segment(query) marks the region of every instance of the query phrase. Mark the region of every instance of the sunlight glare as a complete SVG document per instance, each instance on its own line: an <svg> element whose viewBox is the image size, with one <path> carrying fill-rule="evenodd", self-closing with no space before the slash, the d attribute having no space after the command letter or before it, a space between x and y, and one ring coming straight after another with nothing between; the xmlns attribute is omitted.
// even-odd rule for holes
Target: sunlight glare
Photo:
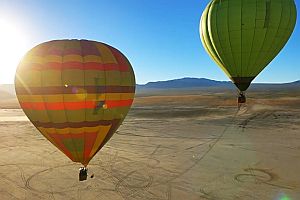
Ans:
<svg viewBox="0 0 300 200"><path fill-rule="evenodd" d="M0 18L0 55L1 59L0 70L0 84L7 83L13 83L15 72L18 64L21 59L29 48L28 49L29 44L28 40L25 35L21 28L16 24Z"/></svg>

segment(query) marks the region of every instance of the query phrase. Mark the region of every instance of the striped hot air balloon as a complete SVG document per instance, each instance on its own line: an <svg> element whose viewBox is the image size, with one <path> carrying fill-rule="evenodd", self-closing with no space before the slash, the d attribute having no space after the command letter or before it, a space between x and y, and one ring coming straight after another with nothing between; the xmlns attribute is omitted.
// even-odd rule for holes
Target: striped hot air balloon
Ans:
<svg viewBox="0 0 300 200"><path fill-rule="evenodd" d="M135 78L133 70L129 62L121 52L114 48L106 44L98 42L85 40L56 40L43 43L30 50L21 61L16 72L15 83L16 92L20 105L29 119L40 132L43 135L74 162L79 162L86 166L93 157L111 137L123 121L129 110L134 99L135 87Z"/></svg>

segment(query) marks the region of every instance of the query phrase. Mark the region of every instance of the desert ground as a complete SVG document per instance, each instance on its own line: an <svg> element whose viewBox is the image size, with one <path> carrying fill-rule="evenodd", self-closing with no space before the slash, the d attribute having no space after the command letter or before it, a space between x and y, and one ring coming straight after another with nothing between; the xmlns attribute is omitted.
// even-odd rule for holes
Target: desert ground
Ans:
<svg viewBox="0 0 300 200"><path fill-rule="evenodd" d="M279 200L300 199L300 91L268 91L250 91L248 95L248 103L238 111L236 105L236 93L232 91L176 91L142 92L136 96L133 107L122 125L112 138L98 154L94 157L89 166L89 173L96 175L83 182L78 182L78 170L80 164L73 163L42 136L28 120L13 97L0 101L0 200L20 199L35 200L47 199L64 200L68 199L101 200L231 200L239 199L246 200Z"/></svg>

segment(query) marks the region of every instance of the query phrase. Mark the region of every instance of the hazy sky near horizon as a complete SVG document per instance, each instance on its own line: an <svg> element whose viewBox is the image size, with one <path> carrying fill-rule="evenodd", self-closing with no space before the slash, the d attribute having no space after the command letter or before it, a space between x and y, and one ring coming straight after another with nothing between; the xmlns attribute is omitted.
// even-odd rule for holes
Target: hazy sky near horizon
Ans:
<svg viewBox="0 0 300 200"><path fill-rule="evenodd" d="M112 45L124 53L131 63L135 72L137 83L145 83L151 81L166 80L185 77L207 78L217 80L229 80L223 72L210 58L202 46L199 35L199 21L202 13L209 0L103 0L53 0L49 1L43 0L0 0L0 54L2 62L0 66L0 83L13 83L15 70L20 59L27 51L36 45L43 42L56 39L86 39L100 41ZM300 79L300 64L299 60L300 52L300 28L298 22L291 38L281 52L255 80L255 82L290 82ZM300 0L295 0L299 11Z"/></svg>

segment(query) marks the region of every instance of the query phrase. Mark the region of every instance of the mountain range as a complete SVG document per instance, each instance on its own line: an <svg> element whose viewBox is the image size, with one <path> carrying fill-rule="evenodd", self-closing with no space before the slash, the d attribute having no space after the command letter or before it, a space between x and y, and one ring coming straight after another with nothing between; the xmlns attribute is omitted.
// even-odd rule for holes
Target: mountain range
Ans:
<svg viewBox="0 0 300 200"><path fill-rule="evenodd" d="M235 89L234 83L233 85L231 81L219 81L203 78L195 78L185 77L187 78L176 79L164 81L149 82L146 84L137 84L137 89L181 89L190 88L188 89L195 88L204 88L217 87L231 89ZM300 80L288 83L252 83L250 88L278 88L287 87L291 88L298 87L300 86Z"/></svg>
<svg viewBox="0 0 300 200"><path fill-rule="evenodd" d="M145 91L158 90L185 90L212 89L216 89L220 90L225 89L236 90L235 86L229 81L219 81L203 78L193 78L188 77L184 78L176 79L164 81L149 82L146 84L137 84L137 93ZM249 89L253 90L258 89L264 90L265 89L283 89L283 88L295 90L299 90L300 84L300 80L288 83L252 83ZM4 98L10 98L15 97L15 92L13 84L2 84L0 87L0 100Z"/></svg>

